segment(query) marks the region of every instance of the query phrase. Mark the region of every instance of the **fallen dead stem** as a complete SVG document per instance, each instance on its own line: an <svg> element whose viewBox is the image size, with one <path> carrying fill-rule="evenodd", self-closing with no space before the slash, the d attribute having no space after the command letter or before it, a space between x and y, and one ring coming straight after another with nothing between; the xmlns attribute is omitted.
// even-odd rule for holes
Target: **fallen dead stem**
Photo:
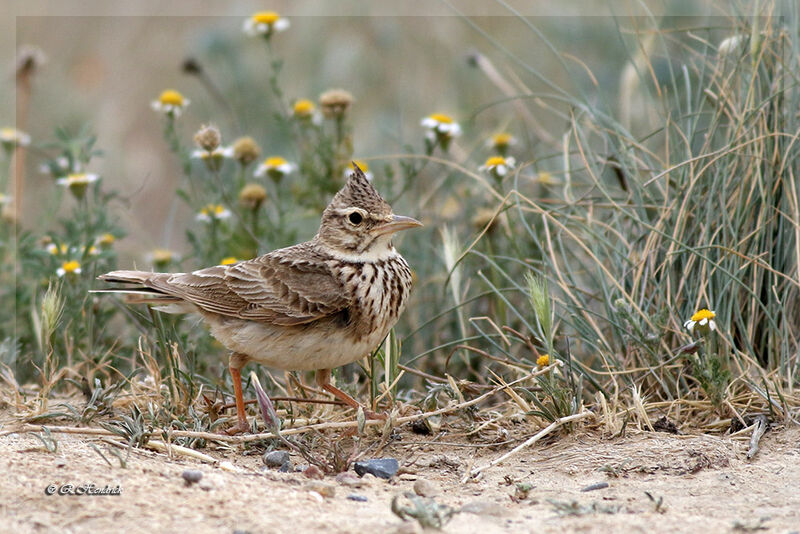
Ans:
<svg viewBox="0 0 800 534"><path fill-rule="evenodd" d="M501 463L547 435L559 427L567 423L593 417L595 414L589 411L583 411L581 413L563 417L553 422L545 428L507 453L496 459L484 466L472 469L468 471L461 481L462 483L466 483L470 478L474 478L482 472Z"/></svg>
<svg viewBox="0 0 800 534"><path fill-rule="evenodd" d="M431 417L455 412L470 407L518 384L540 375L549 372L557 366L563 365L559 360L552 364L537 370L509 383L496 386L491 390L473 399L428 412L397 418L392 418L388 421L374 420L368 420L363 423L366 427L387 424L400 425ZM255 441L278 438L273 432L266 432L241 436L230 436L208 432L177 430L168 430L169 438L182 437L197 438L235 444L240 444ZM45 427L52 433L63 433L106 436L116 436L106 429L26 424L19 427L0 432L0 437L12 433L42 432ZM351 429L358 427L358 421L347 421L343 422L328 422L281 430L281 435L285 436L302 434L312 431Z"/></svg>
<svg viewBox="0 0 800 534"><path fill-rule="evenodd" d="M144 446L157 452L166 453L170 456L175 455L179 455L188 457L199 460L203 462L214 464L218 463L218 460L210 456L190 448L185 447L173 444L168 444L158 440L149 440Z"/></svg>

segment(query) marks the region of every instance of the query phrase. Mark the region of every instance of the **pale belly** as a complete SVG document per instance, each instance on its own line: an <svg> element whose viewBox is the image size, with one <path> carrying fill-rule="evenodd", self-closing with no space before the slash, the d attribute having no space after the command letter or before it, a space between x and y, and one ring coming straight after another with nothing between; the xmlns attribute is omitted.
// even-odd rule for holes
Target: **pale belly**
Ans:
<svg viewBox="0 0 800 534"><path fill-rule="evenodd" d="M361 359L373 351L386 336L394 323L383 325L364 338L357 341L349 334L349 329L334 324L316 322L305 325L293 326L277 326L232 318L207 317L212 335L230 350L248 356L250 360L269 367L285 370L311 370L335 368Z"/></svg>

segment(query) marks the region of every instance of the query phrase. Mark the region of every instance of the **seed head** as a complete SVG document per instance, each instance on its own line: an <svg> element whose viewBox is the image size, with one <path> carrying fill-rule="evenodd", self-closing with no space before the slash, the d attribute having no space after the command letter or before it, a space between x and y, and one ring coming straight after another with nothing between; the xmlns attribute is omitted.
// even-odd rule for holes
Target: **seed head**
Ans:
<svg viewBox="0 0 800 534"><path fill-rule="evenodd" d="M249 183L243 187L239 194L239 200L241 205L247 209L254 211L257 210L266 199L267 195L265 188L258 184L254 183Z"/></svg>
<svg viewBox="0 0 800 534"><path fill-rule="evenodd" d="M246 166L256 160L260 157L260 148L256 142L250 137L240 137L233 143L234 157L242 166Z"/></svg>
<svg viewBox="0 0 800 534"><path fill-rule="evenodd" d="M344 89L331 89L321 94L319 99L320 107L325 118L339 118L345 115L353 101L353 95Z"/></svg>
<svg viewBox="0 0 800 534"><path fill-rule="evenodd" d="M39 335L40 337L40 345L42 348L49 347L52 341L52 337L60 321L64 306L64 299L60 296L58 286L48 285L47 291L43 297L41 303L41 318Z"/></svg>
<svg viewBox="0 0 800 534"><path fill-rule="evenodd" d="M208 125L203 125L194 136L194 141L197 145L199 147L208 152L212 152L221 144L221 135L219 130L213 123Z"/></svg>

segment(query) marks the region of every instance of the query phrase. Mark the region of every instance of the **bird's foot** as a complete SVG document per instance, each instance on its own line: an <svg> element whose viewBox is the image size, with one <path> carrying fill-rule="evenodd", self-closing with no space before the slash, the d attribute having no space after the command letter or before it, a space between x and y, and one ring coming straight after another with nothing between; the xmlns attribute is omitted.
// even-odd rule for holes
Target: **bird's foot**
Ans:
<svg viewBox="0 0 800 534"><path fill-rule="evenodd" d="M223 431L223 434L231 436L250 432L251 428L247 421L241 421L241 420L229 428Z"/></svg>

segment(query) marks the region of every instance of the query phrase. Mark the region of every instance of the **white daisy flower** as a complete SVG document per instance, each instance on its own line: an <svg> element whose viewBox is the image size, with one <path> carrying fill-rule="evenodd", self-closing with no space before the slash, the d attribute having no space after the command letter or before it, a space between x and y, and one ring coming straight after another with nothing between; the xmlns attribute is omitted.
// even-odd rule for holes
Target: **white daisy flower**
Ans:
<svg viewBox="0 0 800 534"><path fill-rule="evenodd" d="M289 174L293 172L297 169L297 165L288 161L281 157L269 157L264 160L257 168L254 174L256 177L269 176L277 181Z"/></svg>
<svg viewBox="0 0 800 534"><path fill-rule="evenodd" d="M109 233L105 233L95 239L95 244L100 247L104 249L110 248L116 240L116 238L113 234Z"/></svg>
<svg viewBox="0 0 800 534"><path fill-rule="evenodd" d="M506 132L502 132L492 135L486 142L487 146L495 150L501 155L506 155L510 147L517 144L517 139L511 134Z"/></svg>
<svg viewBox="0 0 800 534"><path fill-rule="evenodd" d="M479 170L488 172L498 178L502 178L506 176L514 166L516 162L513 157L494 156L487 159L484 165L478 168Z"/></svg>
<svg viewBox="0 0 800 534"><path fill-rule="evenodd" d="M373 178L373 174L369 170L367 163L362 160L356 160L350 163L345 170L344 174L345 178L349 179L355 172L355 168L353 166L353 162L361 169L368 181L372 182Z"/></svg>
<svg viewBox="0 0 800 534"><path fill-rule="evenodd" d="M448 140L461 135L462 131L460 125L449 116L441 113L434 113L422 119L421 125L429 130L425 136L431 141L440 140Z"/></svg>
<svg viewBox="0 0 800 534"><path fill-rule="evenodd" d="M316 125L322 124L322 115L317 110L315 105L311 100L305 99L300 99L295 101L292 107L292 116L297 120L303 122L309 122Z"/></svg>
<svg viewBox="0 0 800 534"><path fill-rule="evenodd" d="M61 186L68 187L75 197L79 199L83 197L88 186L100 179L97 174L83 173L73 173L61 178L57 179L56 183Z"/></svg>
<svg viewBox="0 0 800 534"><path fill-rule="evenodd" d="M69 251L69 247L65 244L57 245L54 243L50 243L46 245L45 249L49 254L54 255L66 255Z"/></svg>
<svg viewBox="0 0 800 534"><path fill-rule="evenodd" d="M55 271L60 278L66 275L76 275L82 273L81 267L79 262L74 260L63 262L61 266Z"/></svg>
<svg viewBox="0 0 800 534"><path fill-rule="evenodd" d="M202 160L209 169L214 170L219 170L224 159L232 159L234 155L234 149L232 146L226 147L221 147L221 146L209 151L202 149L197 149L192 152L191 158Z"/></svg>
<svg viewBox="0 0 800 534"><path fill-rule="evenodd" d="M221 220L229 218L231 216L231 212L223 206L219 204L210 204L200 210L200 211L196 216L196 220L204 222L210 222L213 220Z"/></svg>
<svg viewBox="0 0 800 534"><path fill-rule="evenodd" d="M162 92L157 100L151 101L151 107L155 110L161 112L170 117L179 117L185 108L190 104L190 100L186 98L179 92L171 89L167 89Z"/></svg>
<svg viewBox="0 0 800 534"><path fill-rule="evenodd" d="M201 149L197 149L192 152L191 157L197 159L202 159L204 160L214 158L232 158L234 154L234 150L232 146L227 147L218 147L211 151Z"/></svg>
<svg viewBox="0 0 800 534"><path fill-rule="evenodd" d="M699 309L689 320L684 323L684 327L692 334L696 328L703 335L707 334L708 332L716 330L716 324L714 320L715 316L715 312L707 309Z"/></svg>
<svg viewBox="0 0 800 534"><path fill-rule="evenodd" d="M290 23L288 19L280 17L277 13L269 11L256 13L244 21L243 31L250 36L263 36L268 39L274 33L280 32L284 31L290 27Z"/></svg>
<svg viewBox="0 0 800 534"><path fill-rule="evenodd" d="M0 206L4 205L9 204L13 201L13 197L2 193L0 193Z"/></svg>
<svg viewBox="0 0 800 534"><path fill-rule="evenodd" d="M0 129L0 144L2 144L4 148L9 149L15 148L16 146L20 146L24 147L30 144L31 140L30 136L26 133L13 127L4 127Z"/></svg>

